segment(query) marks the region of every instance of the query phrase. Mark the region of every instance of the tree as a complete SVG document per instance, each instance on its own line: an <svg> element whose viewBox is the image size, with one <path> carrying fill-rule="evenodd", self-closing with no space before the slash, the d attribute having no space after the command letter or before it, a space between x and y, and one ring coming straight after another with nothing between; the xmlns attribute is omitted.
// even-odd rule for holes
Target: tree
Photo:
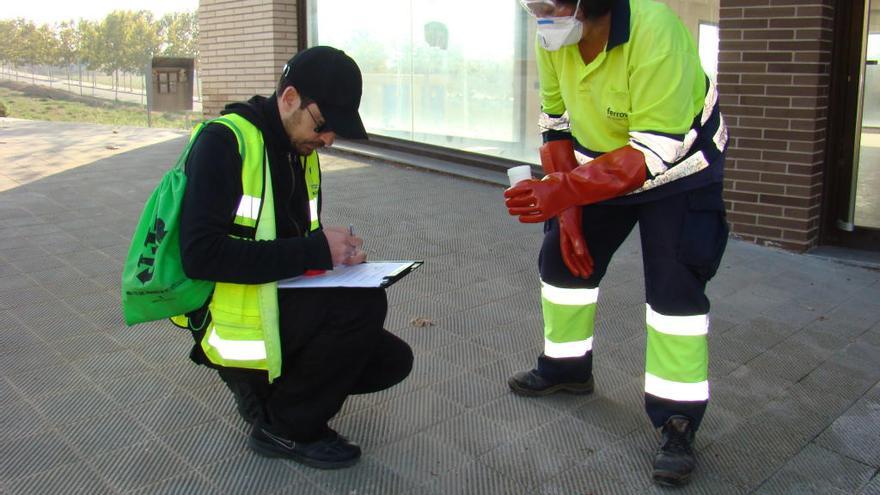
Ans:
<svg viewBox="0 0 880 495"><path fill-rule="evenodd" d="M198 35L199 35L197 14L188 12L166 13L159 22L159 31L162 42L162 54L166 56L179 57L187 57L198 58Z"/></svg>
<svg viewBox="0 0 880 495"><path fill-rule="evenodd" d="M56 31L58 42L58 60L65 66L68 84L68 89L70 89L70 66L74 64L80 65L81 57L80 49L81 43L81 33L77 28L73 21L67 21L60 24ZM80 94L82 94L81 73L80 68Z"/></svg>
<svg viewBox="0 0 880 495"><path fill-rule="evenodd" d="M13 64L15 57L14 51L17 44L17 30L14 21L10 20L0 20L0 62L4 65L10 66Z"/></svg>

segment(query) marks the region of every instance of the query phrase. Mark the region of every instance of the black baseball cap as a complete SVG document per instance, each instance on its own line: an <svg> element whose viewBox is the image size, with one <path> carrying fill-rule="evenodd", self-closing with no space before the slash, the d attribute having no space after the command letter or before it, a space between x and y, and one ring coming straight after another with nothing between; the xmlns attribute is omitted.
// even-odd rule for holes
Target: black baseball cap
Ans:
<svg viewBox="0 0 880 495"><path fill-rule="evenodd" d="M291 58L284 67L282 75L298 92L301 96L316 102L330 129L342 137L352 139L367 139L367 134L358 112L362 91L362 78L361 73L355 61L341 50L327 46L316 46L301 51Z"/></svg>

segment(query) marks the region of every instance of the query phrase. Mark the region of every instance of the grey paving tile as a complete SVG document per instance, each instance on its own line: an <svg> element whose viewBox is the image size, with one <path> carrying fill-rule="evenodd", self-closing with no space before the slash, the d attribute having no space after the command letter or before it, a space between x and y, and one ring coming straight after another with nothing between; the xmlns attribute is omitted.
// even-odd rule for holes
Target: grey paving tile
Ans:
<svg viewBox="0 0 880 495"><path fill-rule="evenodd" d="M858 494L861 495L875 495L880 494L880 475L875 474L872 480L864 486L859 489Z"/></svg>
<svg viewBox="0 0 880 495"><path fill-rule="evenodd" d="M37 473L44 473L60 466L78 461L76 454L59 435L53 432L47 431L31 436L7 440L0 442L0 450L5 454L0 457L0 482L7 483L13 480Z"/></svg>
<svg viewBox="0 0 880 495"><path fill-rule="evenodd" d="M29 349L42 346L44 343L40 338L8 315L6 316L10 318L4 326L6 328L0 328L0 355L17 353L25 349Z"/></svg>
<svg viewBox="0 0 880 495"><path fill-rule="evenodd" d="M79 335L68 339L63 339L52 343L56 348L63 349L65 358L71 361L75 361L99 355L111 353L119 351L123 349L117 342L103 333L98 332Z"/></svg>
<svg viewBox="0 0 880 495"><path fill-rule="evenodd" d="M248 451L246 444L247 437L218 418L212 421L195 425L189 428L161 436L160 440L180 457L187 460L190 465L200 467L235 457L240 457Z"/></svg>
<svg viewBox="0 0 880 495"><path fill-rule="evenodd" d="M434 437L422 433L418 433L386 446L374 453L372 457L394 471L403 475L410 481L416 484L422 484L430 482L434 478L452 470L473 462L471 457L454 446Z"/></svg>
<svg viewBox="0 0 880 495"><path fill-rule="evenodd" d="M839 417L816 439L815 443L819 446L876 468L880 468L880 402L861 400Z"/></svg>
<svg viewBox="0 0 880 495"><path fill-rule="evenodd" d="M490 329L470 338L472 340L495 351L509 354L528 350L536 355L540 353L543 347L544 340L543 331L543 322L539 315L535 315L516 322L511 322L499 329Z"/></svg>
<svg viewBox="0 0 880 495"><path fill-rule="evenodd" d="M435 350L432 354L440 356L463 369L468 371L481 366L490 361L493 361L502 357L501 353L495 351L468 340L460 340Z"/></svg>
<svg viewBox="0 0 880 495"><path fill-rule="evenodd" d="M512 393L494 400L483 406L476 409L476 412L493 421L506 429L523 434L533 430L545 422L559 417L565 413L542 405L535 398L515 397Z"/></svg>
<svg viewBox="0 0 880 495"><path fill-rule="evenodd" d="M68 389L63 392L34 398L35 407L51 422L56 425L62 425L101 415L118 411L119 407L115 402L93 385L85 384L81 388Z"/></svg>
<svg viewBox="0 0 880 495"><path fill-rule="evenodd" d="M132 416L122 411L112 411L88 418L84 420L62 424L57 427L58 431L77 452L81 458L90 459L108 452L153 439L153 435L141 426L137 422Z"/></svg>
<svg viewBox="0 0 880 495"><path fill-rule="evenodd" d="M427 484L412 492L413 494L424 493L474 495L496 494L503 495L520 495L528 492L525 486L498 471L479 462L477 462L441 475Z"/></svg>
<svg viewBox="0 0 880 495"><path fill-rule="evenodd" d="M641 388L644 338L643 279L637 228L621 247L604 281L596 343L597 392L589 396L556 395L537 401L511 396L505 384L511 373L532 367L543 343L536 256L542 239L540 226L515 223L497 206L502 188L367 160L326 155L327 221L345 224L354 219L374 258L424 256L427 265L389 291L392 307L388 327L411 343L416 353L415 370L405 382L386 391L349 400L332 426L364 446L365 458L352 469L330 472L308 469L287 461L255 457L243 446L250 427L239 418L230 396L212 371L189 363L190 336L160 323L125 327L119 311L118 278L134 219L162 171L143 163L168 163L182 146L182 138L69 171L0 194L0 450L23 458L0 457L0 493L51 493L67 479L71 491L93 484L93 492L130 490L140 493L401 493L657 493L648 476L656 437L643 412ZM710 341L712 400L697 442L699 468L686 493L880 492L878 483L849 468L860 463L876 469L874 402L880 399L880 275L874 272L733 241L708 291L713 301ZM474 458L483 456L512 469L518 457L546 459L517 449L533 449L574 463L548 477L541 468L519 474L530 487ZM804 481L825 469L838 470L850 485L829 483L835 473L811 484ZM436 326L412 327L414 316L430 317Z"/></svg>
<svg viewBox="0 0 880 495"><path fill-rule="evenodd" d="M189 472L133 491L128 493L139 495L219 495L224 493L221 489L213 485L202 476L196 472Z"/></svg>
<svg viewBox="0 0 880 495"><path fill-rule="evenodd" d="M761 494L772 494L781 493L790 494L813 493L817 494L852 493L866 484L876 472L876 468L852 460L820 447L811 445L793 457L776 473L760 486L756 493Z"/></svg>
<svg viewBox="0 0 880 495"><path fill-rule="evenodd" d="M106 479L115 490L122 491L131 491L147 487L189 471L189 469L183 460L175 455L168 449L151 440L147 440L136 444L131 444L99 455L91 460L91 464L101 477Z"/></svg>
<svg viewBox="0 0 880 495"><path fill-rule="evenodd" d="M41 472L18 478L3 485L3 493L27 495L36 494L45 494L76 493L102 495L116 492L92 469L85 463L81 462L69 463Z"/></svg>
<svg viewBox="0 0 880 495"><path fill-rule="evenodd" d="M405 341L412 347L414 352L418 354L425 354L440 348L462 340L461 337L448 331L443 328L443 320L439 320L432 326L420 326L409 325L405 327L396 329L391 332Z"/></svg>
<svg viewBox="0 0 880 495"><path fill-rule="evenodd" d="M141 374L152 370L150 366L130 351L124 350L86 357L72 362L73 366L81 372L95 381L105 381L136 374Z"/></svg>
<svg viewBox="0 0 880 495"><path fill-rule="evenodd" d="M53 365L14 374L10 374L6 377L22 395L32 399L61 393L71 389L77 389L91 386L91 382L88 377L79 372L74 367L59 359Z"/></svg>
<svg viewBox="0 0 880 495"><path fill-rule="evenodd" d="M177 392L152 401L144 402L132 406L126 411L151 431L159 435L164 435L190 428L197 425L217 419L216 415L195 399L183 393Z"/></svg>
<svg viewBox="0 0 880 495"><path fill-rule="evenodd" d="M319 489L321 493L347 495L355 493L360 494L398 494L411 492L417 488L416 484L401 473L395 471L370 457L360 459L356 465L349 469L333 471L326 470L322 471L309 469L303 472L311 483L310 487ZM299 493L307 494L316 493L313 491L304 491L306 487L301 487Z"/></svg>
<svg viewBox="0 0 880 495"><path fill-rule="evenodd" d="M545 482L540 488L540 493L547 494L580 493L623 494L638 493L650 485L650 465L649 454L641 451L626 443L618 443L599 452L584 461L565 470L554 478Z"/></svg>
<svg viewBox="0 0 880 495"><path fill-rule="evenodd" d="M642 409L635 409L628 404L623 404L612 399L600 395L595 399L575 409L570 413L573 417L582 421L594 428L598 428L621 438L634 430L649 426L648 420Z"/></svg>
<svg viewBox="0 0 880 495"><path fill-rule="evenodd" d="M360 445L364 452L373 452L380 449L389 443L398 441L403 438L414 433L418 428L414 425L394 417L387 410L383 404L351 413L341 417L331 420L331 426L347 438Z"/></svg>
<svg viewBox="0 0 880 495"><path fill-rule="evenodd" d="M548 446L534 441L531 437L522 437L514 441L502 445L497 448L486 453L479 458L481 462L501 473L504 477L509 478L530 489L534 489L555 476L562 471L575 464L575 459L562 454Z"/></svg>
<svg viewBox="0 0 880 495"><path fill-rule="evenodd" d="M387 414L399 419L414 427L416 431L421 431L435 424L446 420L463 412L465 408L457 403L446 398L428 388L424 388L391 400L384 404L383 408Z"/></svg>
<svg viewBox="0 0 880 495"><path fill-rule="evenodd" d="M22 400L20 396L11 394L0 405L0 442L50 432L51 426L44 416L40 414L34 406Z"/></svg>
<svg viewBox="0 0 880 495"><path fill-rule="evenodd" d="M510 393L506 383L494 382L487 380L476 374L466 372L442 382L435 384L430 387L432 391L466 408L472 408L479 407L498 397Z"/></svg>
<svg viewBox="0 0 880 495"><path fill-rule="evenodd" d="M286 488L296 486L314 486L310 481L287 462L276 459L271 459L260 457L252 453L248 453L241 456L228 459L203 467L200 471L214 486L223 487L223 493L248 495L256 493L269 493L280 492ZM316 488L315 492L320 493Z"/></svg>
<svg viewBox="0 0 880 495"><path fill-rule="evenodd" d="M446 443L450 444L474 457L484 454L525 434L526 432L513 429L508 425L497 422L473 410L464 413L437 424L426 430L425 434L441 440Z"/></svg>
<svg viewBox="0 0 880 495"><path fill-rule="evenodd" d="M620 440L620 436L591 425L589 421L579 418L564 416L543 425L523 438L525 441L544 445L556 452L573 459L578 462L584 462L591 456L597 452Z"/></svg>
<svg viewBox="0 0 880 495"><path fill-rule="evenodd" d="M63 358L45 345L37 342L28 342L15 350L14 352L0 355L0 372L9 375L52 366Z"/></svg>
<svg viewBox="0 0 880 495"><path fill-rule="evenodd" d="M152 401L180 391L172 383L161 376L157 372L149 371L142 373L104 380L98 383L99 388L123 408L137 404Z"/></svg>

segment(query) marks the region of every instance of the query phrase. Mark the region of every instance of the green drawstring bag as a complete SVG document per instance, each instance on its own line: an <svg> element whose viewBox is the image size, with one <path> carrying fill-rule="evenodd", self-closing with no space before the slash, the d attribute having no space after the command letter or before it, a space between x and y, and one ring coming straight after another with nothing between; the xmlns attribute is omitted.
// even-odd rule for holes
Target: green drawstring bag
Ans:
<svg viewBox="0 0 880 495"><path fill-rule="evenodd" d="M132 238L122 275L121 298L125 323L129 325L179 316L199 308L204 305L214 288L214 282L189 279L183 271L179 238L180 212L187 182L184 167L192 145L206 123L201 123L194 130L186 147L178 158L175 166L164 175L145 205Z"/></svg>

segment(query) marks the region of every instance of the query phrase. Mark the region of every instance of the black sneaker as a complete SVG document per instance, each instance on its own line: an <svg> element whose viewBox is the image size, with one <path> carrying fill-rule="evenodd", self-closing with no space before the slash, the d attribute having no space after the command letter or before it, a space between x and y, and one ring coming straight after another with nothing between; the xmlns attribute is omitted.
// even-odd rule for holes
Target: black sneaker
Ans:
<svg viewBox="0 0 880 495"><path fill-rule="evenodd" d="M594 382L592 377L580 382L553 382L543 377L536 369L524 372L519 372L509 378L508 385L514 393L524 396L544 396L558 392L567 392L573 394L589 394L593 392L594 388Z"/></svg>
<svg viewBox="0 0 880 495"><path fill-rule="evenodd" d="M334 431L329 429L325 437L313 442L297 442L272 433L258 425L253 428L248 444L253 451L262 456L288 458L305 465L321 469L335 469L347 467L356 463L361 455L361 450L359 446L349 441Z"/></svg>
<svg viewBox="0 0 880 495"><path fill-rule="evenodd" d="M653 468L653 478L656 484L670 486L679 486L687 483L696 464L693 448L695 435L691 421L688 417L676 415L669 418L662 428L662 436L661 443L655 457Z"/></svg>

